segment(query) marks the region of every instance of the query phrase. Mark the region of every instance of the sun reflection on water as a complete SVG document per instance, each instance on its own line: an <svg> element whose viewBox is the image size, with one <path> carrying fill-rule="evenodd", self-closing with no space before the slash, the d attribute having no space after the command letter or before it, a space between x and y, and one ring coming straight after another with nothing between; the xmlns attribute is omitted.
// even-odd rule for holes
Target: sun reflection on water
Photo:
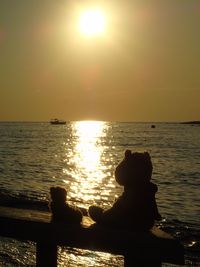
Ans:
<svg viewBox="0 0 200 267"><path fill-rule="evenodd" d="M102 182L103 178L106 176L104 163L102 164L103 157L104 147L102 143L102 138L106 136L106 130L108 126L105 122L97 121L80 121L72 123L71 129L72 127L73 143L71 149L71 153L66 154L68 155L67 162L69 166L73 166L70 170L66 168L63 171L65 174L71 177L71 179L65 179L64 182L69 186L68 197L73 200L77 199L84 203L83 206L87 206L87 203L91 203L101 198L97 192L99 187L100 189Z"/></svg>
<svg viewBox="0 0 200 267"><path fill-rule="evenodd" d="M76 147L76 156L75 160L79 163L79 167L86 173L87 173L89 179L95 178L99 179L98 180L102 178L102 173L100 169L99 171L100 160L103 148L102 147L99 142L99 138L102 136L103 132L103 126L105 126L103 122L91 121L81 121L83 122L78 122L73 126L75 126L75 130L78 137L78 141Z"/></svg>

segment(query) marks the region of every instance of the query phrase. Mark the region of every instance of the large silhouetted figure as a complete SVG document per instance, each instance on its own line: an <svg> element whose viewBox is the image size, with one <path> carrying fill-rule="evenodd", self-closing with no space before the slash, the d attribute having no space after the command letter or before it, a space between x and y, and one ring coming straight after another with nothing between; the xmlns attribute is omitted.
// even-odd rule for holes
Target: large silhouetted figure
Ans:
<svg viewBox="0 0 200 267"><path fill-rule="evenodd" d="M159 214L156 202L155 195L158 189L156 184L151 182L152 172L153 168L150 156L148 152L141 153L137 152L131 152L130 150L126 150L124 159L120 162L115 171L115 178L118 183L122 186L124 186L124 191L120 197L116 201L110 209L104 211L101 207L93 206L89 207L89 215L97 224L114 228L123 228L131 230L131 229L135 228L143 230L147 230L151 228L154 224L155 220L160 220L161 218L160 214Z"/></svg>

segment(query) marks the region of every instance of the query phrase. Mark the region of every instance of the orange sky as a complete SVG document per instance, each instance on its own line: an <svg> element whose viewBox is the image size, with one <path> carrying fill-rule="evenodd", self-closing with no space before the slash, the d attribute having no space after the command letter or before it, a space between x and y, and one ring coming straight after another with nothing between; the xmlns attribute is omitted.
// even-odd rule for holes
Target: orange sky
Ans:
<svg viewBox="0 0 200 267"><path fill-rule="evenodd" d="M87 1L20 0L16 1L8 0L0 0L0 120L44 121L56 117L68 120L76 120L89 119L119 121L172 121L199 120L200 108L199 102L200 98L200 48L200 4L198 0L131 1L91 1L97 5L105 12L107 19L107 28L104 35L93 38L86 38L77 31L77 14L81 9L90 7L91 2Z"/></svg>

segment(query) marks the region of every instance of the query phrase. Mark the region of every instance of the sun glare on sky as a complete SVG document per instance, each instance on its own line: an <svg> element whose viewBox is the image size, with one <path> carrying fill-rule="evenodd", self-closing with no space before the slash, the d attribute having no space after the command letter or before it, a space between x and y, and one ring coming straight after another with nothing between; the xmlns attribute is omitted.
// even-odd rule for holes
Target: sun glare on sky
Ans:
<svg viewBox="0 0 200 267"><path fill-rule="evenodd" d="M100 9L90 9L84 11L80 14L79 27L81 33L86 36L95 36L103 34L105 31L105 16L104 12Z"/></svg>

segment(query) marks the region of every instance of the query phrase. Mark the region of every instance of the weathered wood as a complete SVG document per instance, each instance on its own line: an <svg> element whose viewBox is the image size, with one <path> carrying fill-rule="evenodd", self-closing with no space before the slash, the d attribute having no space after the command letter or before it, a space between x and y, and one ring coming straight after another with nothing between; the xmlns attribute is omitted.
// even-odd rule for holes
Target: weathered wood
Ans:
<svg viewBox="0 0 200 267"><path fill-rule="evenodd" d="M60 245L96 251L106 252L114 254L125 255L125 267L133 266L131 262L143 262L143 266L153 266L159 266L160 262L165 262L184 265L184 250L182 245L170 235L155 227L154 227L148 232L130 232L102 228L95 226L90 218L84 217L83 222L81 226L71 226L64 224L51 223L50 220L51 216L49 212L45 212L17 209L4 207L0 207L0 234L1 236L33 241L37 243L37 267L43 266L56 267L55 259L57 256L57 252L56 245ZM42 264L42 261L46 262L50 261L52 263L46 264ZM51 251L48 254L47 250Z"/></svg>

